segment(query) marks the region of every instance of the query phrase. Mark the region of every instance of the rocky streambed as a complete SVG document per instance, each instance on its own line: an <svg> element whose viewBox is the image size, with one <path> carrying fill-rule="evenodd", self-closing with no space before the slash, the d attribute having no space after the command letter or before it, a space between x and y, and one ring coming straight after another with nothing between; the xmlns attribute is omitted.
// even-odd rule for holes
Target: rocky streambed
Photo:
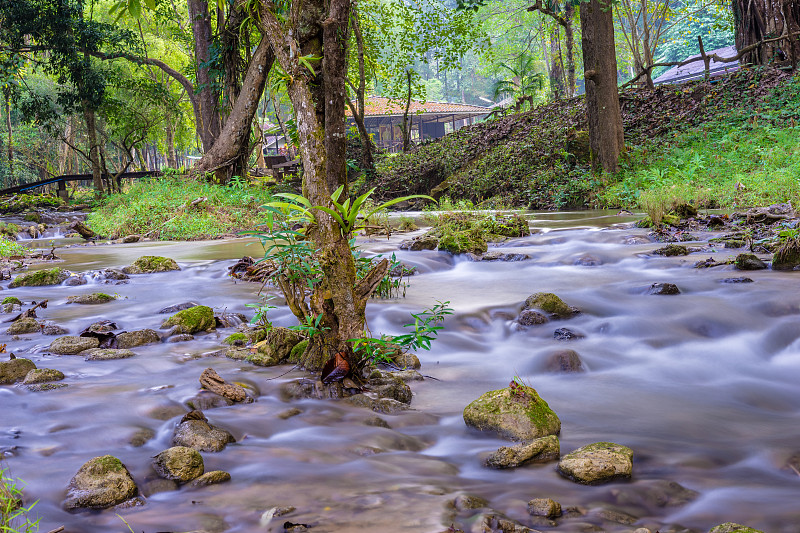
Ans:
<svg viewBox="0 0 800 533"><path fill-rule="evenodd" d="M244 255L259 256L259 246L243 240L182 243L138 243L58 249L61 263L31 267L35 270L63 269L47 287L3 281L4 312L7 321L47 299L47 306L2 328L6 351L15 354L13 383L0 385L0 451L12 475L26 480L25 494L45 532L62 525L73 532L136 531L621 531L705 531L729 521L768 531L795 532L800 522L797 413L800 408L797 273L764 269L742 272L733 260L747 249L708 242L725 235L726 228L694 226L685 254L662 253L664 238L631 226L636 217L584 212L540 214L529 222L535 233L490 245L483 256L399 250L401 236L364 241L365 252L392 254L416 270L404 298L374 302L367 308L371 332L400 334L411 313L445 300L454 310L430 352L419 352L420 370L373 376L372 388L386 394L329 400L291 364L272 365L275 354L229 356L249 349L224 342L237 330L239 314L251 318L258 286L230 278L227 271ZM119 494L109 500L96 494L93 475L110 476ZM176 268L161 268L133 267L141 256L173 257ZM293 318L277 296L269 317L278 326L293 325ZM764 249L756 257L770 263L771 255ZM709 257L714 268L694 268ZM514 411L524 418L508 425ZM752 283L730 282L745 275Z"/></svg>

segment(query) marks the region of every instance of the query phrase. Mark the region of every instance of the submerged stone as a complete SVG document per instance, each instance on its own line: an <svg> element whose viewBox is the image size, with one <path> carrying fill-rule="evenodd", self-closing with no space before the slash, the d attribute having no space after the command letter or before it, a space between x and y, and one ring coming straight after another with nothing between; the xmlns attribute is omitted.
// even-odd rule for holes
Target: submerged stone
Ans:
<svg viewBox="0 0 800 533"><path fill-rule="evenodd" d="M231 477L230 473L219 470L218 470L205 473L191 482L190 486L194 488L202 487L225 482L230 481Z"/></svg>
<svg viewBox="0 0 800 533"><path fill-rule="evenodd" d="M546 367L547 372L562 372L567 373L580 372L584 371L582 361L578 353L573 350L560 350L548 356Z"/></svg>
<svg viewBox="0 0 800 533"><path fill-rule="evenodd" d="M464 409L463 418L467 425L482 431L492 431L512 440L531 440L550 435L556 435L560 432L561 424L559 418L539 395L534 388L512 382L513 386L498 390L487 392Z"/></svg>
<svg viewBox="0 0 800 533"><path fill-rule="evenodd" d="M677 295L681 293L679 289L675 284L669 283L654 283L647 289L647 294L652 295Z"/></svg>

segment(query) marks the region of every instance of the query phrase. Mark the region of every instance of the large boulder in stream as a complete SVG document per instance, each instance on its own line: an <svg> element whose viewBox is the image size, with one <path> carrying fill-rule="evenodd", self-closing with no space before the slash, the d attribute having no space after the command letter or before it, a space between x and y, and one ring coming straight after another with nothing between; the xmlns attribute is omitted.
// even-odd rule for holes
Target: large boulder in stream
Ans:
<svg viewBox="0 0 800 533"><path fill-rule="evenodd" d="M631 478L633 453L630 448L610 442L596 442L582 447L562 457L558 465L558 473L578 483L590 485L599 484L621 479Z"/></svg>
<svg viewBox="0 0 800 533"><path fill-rule="evenodd" d="M163 272L176 270L180 270L180 268L175 260L170 258L158 256L143 256L135 260L132 265L124 267L122 270L125 274L139 274Z"/></svg>
<svg viewBox="0 0 800 533"><path fill-rule="evenodd" d="M530 309L539 309L555 317L563 319L569 318L579 311L578 310L566 304L556 295L552 293L535 293L527 298L523 306L523 311Z"/></svg>
<svg viewBox="0 0 800 533"><path fill-rule="evenodd" d="M511 447L501 447L484 458L484 465L490 468L501 469L514 468L529 463L543 463L558 460L560 453L560 445L558 437L554 435L550 435L535 440L529 443L524 443Z"/></svg>
<svg viewBox="0 0 800 533"><path fill-rule="evenodd" d="M710 529L709 533L764 533L763 531L739 524L731 522L726 522L728 523L721 524Z"/></svg>
<svg viewBox="0 0 800 533"><path fill-rule="evenodd" d="M70 296L66 299L68 304L74 304L93 305L105 303L112 301L116 299L114 296L99 292L97 293Z"/></svg>
<svg viewBox="0 0 800 533"><path fill-rule="evenodd" d="M23 317L13 322L6 332L8 335L19 335L39 332L41 329L40 325L36 319L28 317Z"/></svg>
<svg viewBox="0 0 800 533"><path fill-rule="evenodd" d="M12 384L24 380L27 374L36 368L36 366L31 360L23 358L15 358L8 361L4 361L0 362L0 384Z"/></svg>
<svg viewBox="0 0 800 533"><path fill-rule="evenodd" d="M204 471L204 462L200 453L195 449L183 446L175 446L164 451L155 456L153 460L153 466L157 474L163 478L184 483L191 481L203 475Z"/></svg>
<svg viewBox="0 0 800 533"><path fill-rule="evenodd" d="M57 267L56 268L39 270L22 274L16 277L8 287L13 288L24 286L41 286L58 285L65 281L72 274L67 270Z"/></svg>
<svg viewBox="0 0 800 533"><path fill-rule="evenodd" d="M232 434L226 430L218 428L209 424L207 419L202 412L194 410L185 415L174 431L172 442L172 446L184 446L192 448L199 451L212 452L218 452L223 450L228 443L236 442Z"/></svg>
<svg viewBox="0 0 800 533"><path fill-rule="evenodd" d="M558 417L540 396L534 388L512 381L510 386L506 388L487 392L464 409L463 417L466 424L482 431L493 431L508 439L527 441L560 433L561 423Z"/></svg>
<svg viewBox="0 0 800 533"><path fill-rule="evenodd" d="M161 342L161 338L155 330L149 329L144 329L127 332L123 332L116 336L116 346L120 349L127 349L139 346Z"/></svg>
<svg viewBox="0 0 800 533"><path fill-rule="evenodd" d="M740 270L759 270L768 268L766 263L765 263L753 254L743 253L736 256L734 263L735 267Z"/></svg>
<svg viewBox="0 0 800 533"><path fill-rule="evenodd" d="M92 337L65 336L55 339L50 345L48 350L52 353L62 355L76 355L83 351L99 347L100 343L99 339Z"/></svg>
<svg viewBox="0 0 800 533"><path fill-rule="evenodd" d="M216 324L213 309L207 306L199 305L178 312L174 315L164 321L161 325L162 329L170 328L174 327L173 333L178 334L190 334L215 329Z"/></svg>
<svg viewBox="0 0 800 533"><path fill-rule="evenodd" d="M129 500L137 496L138 489L129 471L119 459L109 455L94 458L84 464L70 481L67 492L67 497L63 504L64 509L68 511L76 511L84 509L102 509L109 508Z"/></svg>

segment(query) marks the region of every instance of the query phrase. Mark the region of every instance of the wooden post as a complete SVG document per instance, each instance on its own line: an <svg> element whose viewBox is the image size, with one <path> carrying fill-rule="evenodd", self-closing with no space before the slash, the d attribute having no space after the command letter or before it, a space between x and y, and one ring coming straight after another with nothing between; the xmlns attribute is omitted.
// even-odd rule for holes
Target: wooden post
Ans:
<svg viewBox="0 0 800 533"><path fill-rule="evenodd" d="M698 40L700 51L700 53L704 63L704 76L706 81L710 78L710 58L706 55L702 39L702 36L698 35Z"/></svg>
<svg viewBox="0 0 800 533"><path fill-rule="evenodd" d="M62 199L67 200L68 198L68 193L66 187L66 182L63 180L59 181L58 180L58 185L57 196Z"/></svg>

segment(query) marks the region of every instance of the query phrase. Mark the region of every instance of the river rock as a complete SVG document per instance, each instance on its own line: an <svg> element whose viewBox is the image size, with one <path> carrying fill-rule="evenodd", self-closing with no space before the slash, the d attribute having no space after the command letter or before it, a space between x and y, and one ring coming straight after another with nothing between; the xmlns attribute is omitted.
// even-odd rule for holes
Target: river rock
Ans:
<svg viewBox="0 0 800 533"><path fill-rule="evenodd" d="M242 402L247 399L247 395L245 389L239 385L225 381L213 368L207 368L202 373L199 379L201 386L205 389L229 399L234 402Z"/></svg>
<svg viewBox="0 0 800 533"><path fill-rule="evenodd" d="M110 320L100 320L102 321L95 322L91 324L83 330L83 332L104 333L108 333L113 331L119 329L117 323Z"/></svg>
<svg viewBox="0 0 800 533"><path fill-rule="evenodd" d="M173 335L168 338L166 342L171 344L191 341L195 339L194 335L186 334L176 334L178 335Z"/></svg>
<svg viewBox="0 0 800 533"><path fill-rule="evenodd" d="M139 274L163 272L180 270L180 268L174 259L158 256L143 256L136 260L133 264L122 269L123 273L128 274Z"/></svg>
<svg viewBox="0 0 800 533"><path fill-rule="evenodd" d="M643 508L652 513L658 508L682 506L693 501L700 496L698 492L687 488L674 481L662 480L656 480L647 482L639 482L634 485L627 485L614 488L611 492L616 504L626 507L638 506Z"/></svg>
<svg viewBox="0 0 800 533"><path fill-rule="evenodd" d="M204 331L213 330L216 325L213 309L207 306L199 305L178 312L174 315L166 320L161 325L161 329L175 328L171 331L175 334L191 334Z"/></svg>
<svg viewBox="0 0 800 533"><path fill-rule="evenodd" d="M564 319L569 318L575 314L577 310L563 302L558 296L552 293L535 293L527 298L523 306L523 310L532 309L539 309L555 317Z"/></svg>
<svg viewBox="0 0 800 533"><path fill-rule="evenodd" d="M141 240L141 236L136 234L132 234L126 236L121 239L123 244L124 243L135 243L140 241Z"/></svg>
<svg viewBox="0 0 800 533"><path fill-rule="evenodd" d="M22 384L34 384L58 381L65 379L65 375L61 371L53 369L33 369L27 373Z"/></svg>
<svg viewBox="0 0 800 533"><path fill-rule="evenodd" d="M120 269L108 268L101 271L100 274L105 280L110 281L127 281L131 277Z"/></svg>
<svg viewBox="0 0 800 533"><path fill-rule="evenodd" d="M51 353L63 355L74 355L86 350L99 347L100 342L97 338L91 337L65 336L54 340L48 348Z"/></svg>
<svg viewBox="0 0 800 533"><path fill-rule="evenodd" d="M175 446L164 451L156 455L153 460L153 466L157 474L163 478L184 483L191 481L203 475L204 471L204 463L201 454L196 450L192 448L183 446Z"/></svg>
<svg viewBox="0 0 800 533"><path fill-rule="evenodd" d="M29 372L36 369L36 365L29 359L21 358L16 358L6 361L0 361L0 384L9 384L18 382L24 380Z"/></svg>
<svg viewBox="0 0 800 533"><path fill-rule="evenodd" d="M234 401L215 393L205 390L201 390L196 395L185 401L185 404L189 409L201 411L234 405Z"/></svg>
<svg viewBox="0 0 800 533"><path fill-rule="evenodd" d="M415 354L406 352L401 352L392 358L394 362L399 368L408 369L417 369L421 368L421 363L419 359Z"/></svg>
<svg viewBox="0 0 800 533"><path fill-rule="evenodd" d="M63 504L64 508L69 511L74 511L84 509L102 509L109 508L131 499L137 495L137 487L129 471L119 459L110 455L93 458L83 465L69 483L66 499Z"/></svg>
<svg viewBox="0 0 800 533"><path fill-rule="evenodd" d="M585 338L585 335L573 331L567 328L559 328L554 331L553 337L557 340L566 341L580 339Z"/></svg>
<svg viewBox="0 0 800 533"><path fill-rule="evenodd" d="M201 304L191 301L165 307L158 311L159 314L171 314L200 305Z"/></svg>
<svg viewBox="0 0 800 533"><path fill-rule="evenodd" d="M560 350L553 353L547 358L546 369L549 372L561 372L568 373L581 372L585 371L579 354L573 350Z"/></svg>
<svg viewBox="0 0 800 533"><path fill-rule="evenodd" d="M543 314L537 311L530 309L526 309L521 312L517 319L517 321L520 325L525 326L539 325L548 322L548 318Z"/></svg>
<svg viewBox="0 0 800 533"><path fill-rule="evenodd" d="M750 527L735 523L731 522L726 522L728 523L721 524L710 529L709 533L763 533L762 531Z"/></svg>
<svg viewBox="0 0 800 533"><path fill-rule="evenodd" d="M677 295L681 293L679 289L675 284L669 283L657 283L652 284L647 290L647 294L652 295Z"/></svg>
<svg viewBox="0 0 800 533"><path fill-rule="evenodd" d="M735 267L740 270L759 270L768 268L766 263L765 263L753 254L743 253L736 256L734 263Z"/></svg>
<svg viewBox="0 0 800 533"><path fill-rule="evenodd" d="M172 442L173 446L186 446L200 451L213 452L218 452L224 449L228 443L236 442L232 434L225 430L213 426L209 424L205 416L199 411L192 411L184 416L176 428L172 438Z"/></svg>
<svg viewBox="0 0 800 533"><path fill-rule="evenodd" d="M496 250L492 250L483 254L479 259L483 261L491 261L514 262L522 261L531 259L530 254L520 253L515 253L503 252Z"/></svg>
<svg viewBox="0 0 800 533"><path fill-rule="evenodd" d="M197 488L230 481L231 476L228 472L218 470L205 473L191 482L190 487Z"/></svg>
<svg viewBox="0 0 800 533"><path fill-rule="evenodd" d="M537 439L530 443L524 443L511 447L501 447L487 456L484 460L484 466L497 469L515 468L528 463L541 463L553 461L559 459L560 449L559 438L554 435L550 435Z"/></svg>
<svg viewBox="0 0 800 533"><path fill-rule="evenodd" d="M83 356L86 361L100 361L121 359L128 358L135 356L136 354L130 350L127 349L94 348L82 351L78 355Z"/></svg>
<svg viewBox="0 0 800 533"><path fill-rule="evenodd" d="M789 239L773 254L772 265L773 270L793 270L800 267L800 239L795 238L793 239Z"/></svg>
<svg viewBox="0 0 800 533"><path fill-rule="evenodd" d="M21 274L14 279L9 286L9 288L14 288L22 286L41 286L58 285L65 281L70 275L70 271L57 267L56 268L40 270Z"/></svg>
<svg viewBox="0 0 800 533"><path fill-rule="evenodd" d="M463 417L466 424L482 431L493 431L504 437L516 440L528 441L551 435L556 435L560 432L561 424L558 417L532 387L512 382L512 386L502 389L487 392L464 409Z"/></svg>
<svg viewBox="0 0 800 533"><path fill-rule="evenodd" d="M429 235L425 235L412 239L403 241L398 245L401 250L417 251L428 250L435 250L439 244L439 240L435 236Z"/></svg>
<svg viewBox="0 0 800 533"><path fill-rule="evenodd" d="M366 393L352 395L342 402L358 407L369 409L377 413L389 415L393 415L409 409L409 404L390 398L382 398L372 394Z"/></svg>
<svg viewBox="0 0 800 533"><path fill-rule="evenodd" d="M528 513L533 516L538 516L552 519L560 517L562 514L562 508L559 503L549 498L537 498L529 501L527 507Z"/></svg>
<svg viewBox="0 0 800 533"><path fill-rule="evenodd" d="M142 492L144 496L149 497L159 493L176 491L180 489L180 485L176 481L160 478L156 478L147 480L142 487Z"/></svg>
<svg viewBox="0 0 800 533"><path fill-rule="evenodd" d="M748 277L734 277L730 278L724 278L717 280L719 283L730 284L753 283L755 281Z"/></svg>
<svg viewBox="0 0 800 533"><path fill-rule="evenodd" d="M85 285L89 282L84 274L72 274L62 283L66 286L78 286Z"/></svg>
<svg viewBox="0 0 800 533"><path fill-rule="evenodd" d="M254 353L251 349L238 349L234 348L226 352L226 357L234 359L245 360L259 366L273 366L279 364L288 359L293 353L293 349L305 339L299 332L282 327L274 327L266 332L266 336L261 344L260 342ZM302 351L298 355L302 355Z"/></svg>
<svg viewBox="0 0 800 533"><path fill-rule="evenodd" d="M0 302L3 306L11 304L12 305L16 305L20 307L20 309L23 304L23 302L18 298L14 296L10 296L3 298L2 302ZM4 307L4 312L6 312Z"/></svg>
<svg viewBox="0 0 800 533"><path fill-rule="evenodd" d="M489 512L480 514L475 522L476 528L471 531L480 532L485 532L518 533L540 533L528 527L497 512Z"/></svg>
<svg viewBox="0 0 800 533"><path fill-rule="evenodd" d="M689 255L690 251L687 247L683 245L673 244L668 244L667 246L654 250L653 254L665 256L665 257L682 256Z"/></svg>
<svg viewBox="0 0 800 533"><path fill-rule="evenodd" d="M23 317L13 322L6 332L9 335L19 335L39 332L42 328L36 319L27 317Z"/></svg>
<svg viewBox="0 0 800 533"><path fill-rule="evenodd" d="M558 472L564 476L580 484L598 484L620 479L631 477L633 453L630 448L610 442L598 442L580 448L563 457L558 465Z"/></svg>
<svg viewBox="0 0 800 533"><path fill-rule="evenodd" d="M79 304L90 305L106 303L115 300L115 297L104 293L93 293L89 294L70 296L66 299L68 304Z"/></svg>
<svg viewBox="0 0 800 533"><path fill-rule="evenodd" d="M397 376L390 372L383 372L376 370L370 376L368 383L369 390L381 398L390 398L406 404L410 403L412 399L412 392L410 388L404 381L401 376Z"/></svg>
<svg viewBox="0 0 800 533"><path fill-rule="evenodd" d="M144 329L127 332L123 332L116 336L116 342L117 348L126 349L149 344L160 343L161 339L157 332L151 329Z"/></svg>
<svg viewBox="0 0 800 533"><path fill-rule="evenodd" d="M42 334L50 336L64 335L70 332L67 329L60 326L51 322L46 322L41 328Z"/></svg>
<svg viewBox="0 0 800 533"><path fill-rule="evenodd" d="M219 312L214 315L216 327L225 328L237 327L248 322L247 317L241 313L224 312Z"/></svg>
<svg viewBox="0 0 800 533"><path fill-rule="evenodd" d="M458 511L466 511L488 507L489 503L486 499L470 494L460 494L449 504Z"/></svg>

